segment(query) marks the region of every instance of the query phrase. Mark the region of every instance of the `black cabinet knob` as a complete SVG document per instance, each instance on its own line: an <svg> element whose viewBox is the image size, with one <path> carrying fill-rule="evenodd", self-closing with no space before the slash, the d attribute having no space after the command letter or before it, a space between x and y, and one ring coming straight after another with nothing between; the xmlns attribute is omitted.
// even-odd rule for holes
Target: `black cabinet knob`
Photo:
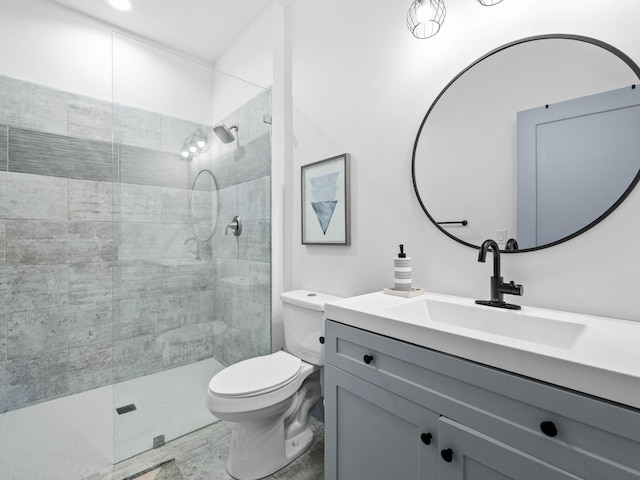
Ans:
<svg viewBox="0 0 640 480"><path fill-rule="evenodd" d="M324 344L325 342L325 338L324 336L320 336L319 338L319 342L320 344Z"/></svg>
<svg viewBox="0 0 640 480"><path fill-rule="evenodd" d="M422 433L421 436L421 441L426 445L430 445L433 437L431 433Z"/></svg>
<svg viewBox="0 0 640 480"><path fill-rule="evenodd" d="M368 355L364 355L363 359L366 365L367 364L371 364L372 360L373 362L373 357L374 356L366 354Z"/></svg>
<svg viewBox="0 0 640 480"><path fill-rule="evenodd" d="M553 422L551 421L544 421L540 423L540 429L545 436L553 437L557 436L558 432L557 428Z"/></svg>
<svg viewBox="0 0 640 480"><path fill-rule="evenodd" d="M452 449L448 448L449 449L443 449L441 452L441 456L444 461L450 463L448 462L452 462L453 458L453 453Z"/></svg>

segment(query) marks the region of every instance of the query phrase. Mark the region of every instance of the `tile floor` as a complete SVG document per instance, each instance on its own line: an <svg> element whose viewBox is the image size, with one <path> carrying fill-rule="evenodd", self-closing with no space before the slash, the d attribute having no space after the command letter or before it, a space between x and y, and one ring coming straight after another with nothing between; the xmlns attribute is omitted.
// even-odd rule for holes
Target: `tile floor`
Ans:
<svg viewBox="0 0 640 480"><path fill-rule="evenodd" d="M116 465L111 473L101 476L99 480L122 480L170 459L175 458L175 463L182 476L171 476L171 480L232 480L225 468L226 459L231 430L229 426L222 422L212 425L170 442L159 448L145 452L137 456ZM315 441L311 448L300 457L282 470L266 478L266 480L323 480L324 471L323 467L324 457L324 431L322 423L312 417L311 422L315 437Z"/></svg>

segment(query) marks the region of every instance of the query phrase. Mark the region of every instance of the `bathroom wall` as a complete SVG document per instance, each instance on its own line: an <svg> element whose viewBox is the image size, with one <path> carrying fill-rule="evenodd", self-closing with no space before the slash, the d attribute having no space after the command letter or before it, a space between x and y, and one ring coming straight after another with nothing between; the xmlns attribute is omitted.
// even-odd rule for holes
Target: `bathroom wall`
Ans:
<svg viewBox="0 0 640 480"><path fill-rule="evenodd" d="M562 0L542 2L533 0L505 0L494 7L483 7L473 0L448 0L446 21L440 32L429 40L414 39L404 24L408 2L355 0L351 2L298 0L292 5L294 130L293 201L287 208L292 248L284 268L292 272L285 288L310 288L340 295L354 295L381 290L392 283L392 259L399 243L404 243L413 261L414 285L438 292L482 298L489 294L490 265L477 263L477 251L448 239L429 222L417 202L411 182L411 154L417 130L430 104L449 80L482 54L517 38L550 33L568 33L591 36L612 44L640 63L640 36L634 22L640 14L640 3L634 0L617 0L606 4L593 0ZM617 211L594 229L569 242L543 251L507 256L502 261L504 277L525 285L525 295L517 302L528 305L639 320L640 297L635 293L640 282L640 251L635 244L640 232L640 191L636 189ZM352 154L352 245L348 247L300 245L299 166L344 152Z"/></svg>
<svg viewBox="0 0 640 480"><path fill-rule="evenodd" d="M225 327L216 340L215 357L224 365L271 352L271 125L264 122L263 117L271 112L271 98L269 90L265 90L225 117L216 122L229 126L238 125L235 142L223 144L213 136L211 145L212 171L217 185L218 205L217 220L210 243L212 262L212 288L207 297L211 318L216 322L221 322ZM240 236L234 236L232 230L226 228L235 216L240 216L243 231ZM202 166L196 161L189 165L190 182Z"/></svg>

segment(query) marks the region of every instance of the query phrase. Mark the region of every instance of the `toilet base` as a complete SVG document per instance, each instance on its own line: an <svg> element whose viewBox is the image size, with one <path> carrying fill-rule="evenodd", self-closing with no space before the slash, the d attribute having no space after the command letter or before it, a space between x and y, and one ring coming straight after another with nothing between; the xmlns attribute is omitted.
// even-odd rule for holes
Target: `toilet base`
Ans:
<svg viewBox="0 0 640 480"><path fill-rule="evenodd" d="M273 435L280 438L279 442L272 441L267 443L260 435L256 438L256 442L242 442L242 446L236 443L237 437L250 438L251 433L256 433L254 429L248 430L243 426L235 425L234 432L239 432L235 439L233 433L229 454L226 465L229 475L238 480L257 480L269 476L285 467L296 459L313 445L313 433L309 427L294 438L285 442L283 438L284 431L269 431L260 432L267 437L273 439ZM249 457L242 455L250 451Z"/></svg>
<svg viewBox="0 0 640 480"><path fill-rule="evenodd" d="M234 478L238 480L257 480L268 476L280 470L304 453L313 443L313 433L308 424L309 412L321 397L318 371L305 381L299 391L291 398L287 408L280 414L273 417L250 422L238 422L234 424L227 462L227 471Z"/></svg>

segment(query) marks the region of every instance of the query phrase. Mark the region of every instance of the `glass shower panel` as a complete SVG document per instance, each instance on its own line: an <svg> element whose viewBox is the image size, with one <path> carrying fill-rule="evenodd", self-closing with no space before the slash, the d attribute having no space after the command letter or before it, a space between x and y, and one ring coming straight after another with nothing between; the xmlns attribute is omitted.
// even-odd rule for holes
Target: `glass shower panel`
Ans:
<svg viewBox="0 0 640 480"><path fill-rule="evenodd" d="M262 118L270 113L270 92L200 64L116 33L113 37L113 228L115 257L113 268L114 457L117 462L216 421L204 406L209 378L228 364L270 351L271 340L270 269L270 177L271 155L270 126ZM225 122L235 139L223 144L211 128ZM239 237L225 227L238 215L244 227ZM215 113L216 95L226 98L224 113Z"/></svg>

